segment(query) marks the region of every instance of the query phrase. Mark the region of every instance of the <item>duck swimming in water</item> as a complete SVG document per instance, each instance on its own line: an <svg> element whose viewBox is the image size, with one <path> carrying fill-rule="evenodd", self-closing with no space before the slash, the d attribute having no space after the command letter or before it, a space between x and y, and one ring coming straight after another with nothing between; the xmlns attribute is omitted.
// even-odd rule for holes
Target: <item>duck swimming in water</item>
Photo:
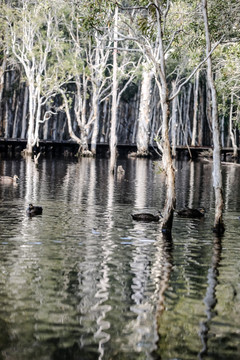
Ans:
<svg viewBox="0 0 240 360"><path fill-rule="evenodd" d="M29 204L29 206L26 211L27 215L29 216L40 215L42 214L42 210L43 210L41 206L34 206L31 204Z"/></svg>
<svg viewBox="0 0 240 360"><path fill-rule="evenodd" d="M17 184L19 180L19 177L16 175L12 176L14 177L6 176L0 176L0 183L3 184Z"/></svg>
<svg viewBox="0 0 240 360"><path fill-rule="evenodd" d="M159 213L155 215L151 213L141 213L131 214L133 220L138 221L150 222L155 221L153 222L158 222L162 216L161 212L157 212Z"/></svg>
<svg viewBox="0 0 240 360"><path fill-rule="evenodd" d="M190 208L180 209L182 210L177 211L177 214L182 217L189 218L200 218L204 217L205 211L206 210L202 207L198 209Z"/></svg>

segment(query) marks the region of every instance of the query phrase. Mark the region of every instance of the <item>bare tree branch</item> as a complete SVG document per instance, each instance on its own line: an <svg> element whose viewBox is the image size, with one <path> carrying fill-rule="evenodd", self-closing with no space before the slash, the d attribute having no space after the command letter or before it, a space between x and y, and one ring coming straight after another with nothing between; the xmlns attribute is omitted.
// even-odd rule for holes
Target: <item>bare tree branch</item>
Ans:
<svg viewBox="0 0 240 360"><path fill-rule="evenodd" d="M187 78L182 84L180 84L176 92L171 96L170 95L169 101L171 101L178 95L182 88L194 75L200 67L204 64L214 51L216 48L221 42L224 36L224 34L221 38L214 46L208 54L197 66Z"/></svg>

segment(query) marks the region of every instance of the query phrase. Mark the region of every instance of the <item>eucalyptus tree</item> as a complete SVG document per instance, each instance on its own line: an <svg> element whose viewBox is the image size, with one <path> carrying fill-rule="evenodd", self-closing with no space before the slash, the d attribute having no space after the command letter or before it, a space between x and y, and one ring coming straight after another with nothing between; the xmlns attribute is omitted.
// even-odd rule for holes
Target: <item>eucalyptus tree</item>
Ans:
<svg viewBox="0 0 240 360"><path fill-rule="evenodd" d="M63 86L60 90L63 98L64 106L67 117L69 132L72 139L80 145L79 154L83 156L91 156L96 154L96 148L99 129L99 107L102 100L109 94L110 90L109 82L110 76L105 75L111 71L108 68L110 52L110 45L112 40L109 37L109 30L107 24L111 22L110 15L110 7L104 7L105 17L100 16L99 12L93 17L98 4L93 5L83 1L79 2L71 1L66 3L66 12L63 16L63 20L73 59L71 68L68 73L72 75L70 83L70 86ZM91 153L89 150L88 143L91 137ZM77 131L74 131L75 125L77 122Z"/></svg>
<svg viewBox="0 0 240 360"><path fill-rule="evenodd" d="M117 126L117 115L119 102L122 94L133 78L134 69L133 62L130 57L126 55L128 44L120 53L117 48L117 36L116 29L119 19L117 7L112 6L112 2L74 1L70 1L68 9L63 17L63 23L65 27L73 60L72 67L69 71L71 75L71 86L63 86L60 90L63 98L64 106L66 112L70 136L80 145L80 153L83 155L95 155L99 129L100 105L105 101L111 101L111 114L110 149L110 168L113 173L116 164ZM91 153L88 148L88 143L91 138ZM77 121L78 130L74 132L74 125Z"/></svg>
<svg viewBox="0 0 240 360"><path fill-rule="evenodd" d="M227 138L226 143L227 146L233 145L233 157L237 157L238 148L237 143L237 134L240 121L239 117L240 109L240 76L239 72L240 64L240 47L239 42L227 42L220 47L216 55L218 59L215 65L216 77L216 86L218 93L220 115L222 115L222 133L226 124L224 123L228 121L228 127L227 125L228 132L225 137ZM224 138L222 135L222 146L224 146Z"/></svg>
<svg viewBox="0 0 240 360"><path fill-rule="evenodd" d="M8 24L8 31L7 35L12 54L22 67L24 73L24 77L28 87L29 97L27 143L26 154L32 154L33 146L38 144L40 124L48 120L55 111L53 107L43 113L43 108L58 92L59 86L68 81L67 62L68 46L61 32L58 19L58 12L61 4L54 1L40 1L21 0L16 6L6 5L4 9L5 13L5 18Z"/></svg>
<svg viewBox="0 0 240 360"><path fill-rule="evenodd" d="M238 15L240 8L239 2L234 0L232 1L223 1L217 2L214 0L202 0L202 10L204 21L206 44L206 53L210 53L211 49L212 38L220 37L221 36L228 45L231 42L239 41L239 17ZM224 233L223 212L224 202L223 198L221 164L221 147L220 138L219 121L218 100L216 87L214 77L214 70L212 56L209 56L207 60L207 79L211 90L212 110L213 145L213 184L215 192L215 211L214 230L218 233ZM208 10L208 5L210 9Z"/></svg>
<svg viewBox="0 0 240 360"><path fill-rule="evenodd" d="M221 153L220 136L218 114L218 107L216 87L214 81L212 63L211 56L209 56L207 60L207 79L211 90L212 106L212 117L213 139L213 184L215 191L215 215L214 228L216 232L220 233L224 232L223 215L223 209L224 205L222 187L221 159ZM204 21L205 28L206 46L206 54L210 53L211 49L211 43L209 27L208 18L207 4L207 0L202 0L202 9Z"/></svg>
<svg viewBox="0 0 240 360"><path fill-rule="evenodd" d="M118 113L118 109L121 96L128 86L133 80L136 75L136 73L139 64L136 63L136 59L131 57L131 50L128 42L129 41L124 41L124 47L122 47L122 43L119 39L119 35L120 25L123 32L123 22L119 24L120 20L118 7L116 4L115 9L114 17L113 38L113 49L112 72L112 93L111 91L112 99L111 120L110 145L110 164L109 169L111 173L115 172L117 157L117 141L118 143L117 135ZM120 87L120 83L124 83L121 88ZM123 36L124 40L126 38Z"/></svg>
<svg viewBox="0 0 240 360"><path fill-rule="evenodd" d="M114 13L113 36L113 44L112 67L112 93L111 91L112 99L111 120L110 145L110 164L109 168L111 173L115 173L117 154L117 141L118 143L117 135L118 113L118 109L120 101L122 95L129 85L137 75L139 66L142 58L132 54L132 40L125 36L124 32L128 30L125 25L125 18L124 14L119 15L119 11L118 4L116 4Z"/></svg>
<svg viewBox="0 0 240 360"><path fill-rule="evenodd" d="M199 14L199 8L195 2L191 2L178 0L172 2L159 0L147 1L143 0L139 2L131 1L124 9L129 11L129 28L136 43L144 55L147 62L151 67L153 71L155 81L158 87L160 97L161 119L156 139L158 147L162 152L162 163L163 169L166 175L166 201L163 213L162 231L171 231L172 227L174 210L176 204L175 181L175 171L173 163L169 135L169 115L170 111L169 104L180 92L183 87L197 72L210 56L220 42L218 41L207 53L205 58L201 53L198 62L189 62L186 55L187 43L192 49L192 54L194 51L193 46L194 44L192 31L188 24L197 28L196 35L202 42L202 31L195 14ZM170 83L167 78L170 76L175 87L171 90ZM170 68L171 63L175 65L175 69ZM178 60L177 67L174 58ZM180 50L182 46L184 51Z"/></svg>
<svg viewBox="0 0 240 360"><path fill-rule="evenodd" d="M167 0L165 1L155 0L151 1L131 2L131 6L124 8L129 11L129 28L133 37L144 55L146 60L153 72L155 81L159 90L161 113L161 121L156 139L159 148L162 152L162 161L163 169L166 175L166 201L163 213L162 230L171 232L176 201L175 182L175 171L173 162L169 136L169 102L174 99L180 91L181 87L194 75L200 65L194 69L187 79L176 83L175 93L171 94L168 81L168 70L167 65L172 56L177 50L177 45L178 41L183 41L183 31L186 24L188 12L191 7L184 2L176 1L172 3ZM172 4L173 10L171 9Z"/></svg>

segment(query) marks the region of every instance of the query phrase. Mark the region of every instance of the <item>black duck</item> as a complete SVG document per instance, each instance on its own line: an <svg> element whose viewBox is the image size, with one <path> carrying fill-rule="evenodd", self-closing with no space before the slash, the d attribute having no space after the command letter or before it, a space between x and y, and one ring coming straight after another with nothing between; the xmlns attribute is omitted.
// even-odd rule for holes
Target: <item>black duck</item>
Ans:
<svg viewBox="0 0 240 360"><path fill-rule="evenodd" d="M205 210L203 207L198 209L192 208L188 208L182 209L178 211L177 212L178 215L182 217L189 218L200 218L204 217L205 211Z"/></svg>
<svg viewBox="0 0 240 360"><path fill-rule="evenodd" d="M31 204L29 204L29 206L26 211L28 216L40 215L42 214L42 210L43 210L41 206L34 206Z"/></svg>
<svg viewBox="0 0 240 360"><path fill-rule="evenodd" d="M160 212L158 212L158 214L146 213L141 213L131 214L133 220L139 221L150 222L155 221L153 222L158 222L159 220L162 216Z"/></svg>

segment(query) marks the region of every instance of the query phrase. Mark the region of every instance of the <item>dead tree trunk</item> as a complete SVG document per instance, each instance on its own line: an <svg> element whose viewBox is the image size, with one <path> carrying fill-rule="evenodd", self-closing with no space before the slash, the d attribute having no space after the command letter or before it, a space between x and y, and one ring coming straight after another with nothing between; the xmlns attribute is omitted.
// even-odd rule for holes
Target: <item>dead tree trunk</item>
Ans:
<svg viewBox="0 0 240 360"><path fill-rule="evenodd" d="M214 231L218 233L224 233L223 214L223 209L224 205L222 187L221 157L220 133L219 128L218 109L217 94L213 76L212 67L212 60L210 55L207 60L207 79L211 90L212 104L212 118L213 140L213 184L215 192L215 210ZM206 51L207 55L211 52L211 43L208 23L207 4L207 0L202 0L202 9L204 21L205 30L206 46Z"/></svg>

